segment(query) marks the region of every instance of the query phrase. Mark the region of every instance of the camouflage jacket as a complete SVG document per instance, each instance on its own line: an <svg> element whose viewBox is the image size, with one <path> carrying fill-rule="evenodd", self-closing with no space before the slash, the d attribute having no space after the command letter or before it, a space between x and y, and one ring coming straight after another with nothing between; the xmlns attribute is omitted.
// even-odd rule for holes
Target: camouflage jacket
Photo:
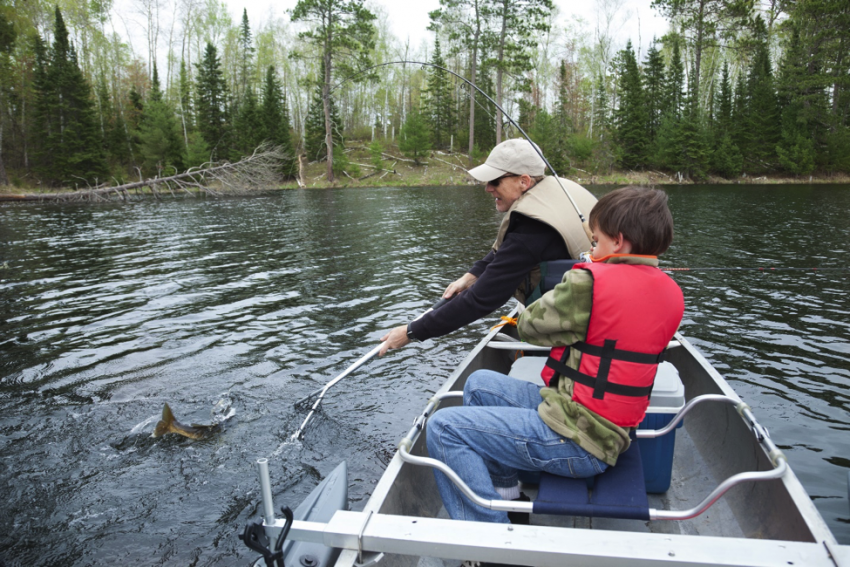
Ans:
<svg viewBox="0 0 850 567"><path fill-rule="evenodd" d="M531 305L520 315L517 327L522 340L535 344L547 346L564 346L586 339L592 301L593 279L588 270L574 269L565 274L560 284ZM550 387L541 389L542 402L538 407L539 416L553 430L576 443L584 449L609 465L615 465L619 455L630 446L629 431L616 425L573 400L573 381L562 376ZM658 266L658 260L641 257L622 256L609 258L608 263L625 263ZM580 353L573 349L570 353L567 363L571 368L578 369L580 361Z"/></svg>

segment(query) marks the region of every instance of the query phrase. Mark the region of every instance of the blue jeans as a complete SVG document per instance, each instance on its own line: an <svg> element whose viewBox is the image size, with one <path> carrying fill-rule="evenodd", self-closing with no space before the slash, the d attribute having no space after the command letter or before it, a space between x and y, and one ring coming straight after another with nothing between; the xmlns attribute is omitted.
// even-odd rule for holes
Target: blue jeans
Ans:
<svg viewBox="0 0 850 567"><path fill-rule="evenodd" d="M607 465L571 441L549 428L538 415L537 408L542 401L539 386L488 370L478 370L470 376L464 389L463 406L441 409L429 418L427 425L427 444L429 455L445 463L457 473L475 493L486 499L501 499L494 487L513 487L518 483L518 470L543 471L557 475L578 478L590 477L605 471ZM454 519L508 523L508 514L479 507L466 498L445 475L435 470L436 482L448 514Z"/></svg>

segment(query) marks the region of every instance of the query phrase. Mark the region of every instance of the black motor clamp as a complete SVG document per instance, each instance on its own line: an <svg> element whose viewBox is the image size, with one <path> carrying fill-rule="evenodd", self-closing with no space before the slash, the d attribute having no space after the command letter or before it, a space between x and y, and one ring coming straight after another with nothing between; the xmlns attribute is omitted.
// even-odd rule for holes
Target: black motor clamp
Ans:
<svg viewBox="0 0 850 567"><path fill-rule="evenodd" d="M269 541L262 523L258 522L247 524L243 533L239 534L239 538L251 549L261 554L267 567L285 567L282 548L287 536L293 522L293 513L288 506L284 506L280 509L285 518L285 523L280 535L277 539L274 552L269 549Z"/></svg>

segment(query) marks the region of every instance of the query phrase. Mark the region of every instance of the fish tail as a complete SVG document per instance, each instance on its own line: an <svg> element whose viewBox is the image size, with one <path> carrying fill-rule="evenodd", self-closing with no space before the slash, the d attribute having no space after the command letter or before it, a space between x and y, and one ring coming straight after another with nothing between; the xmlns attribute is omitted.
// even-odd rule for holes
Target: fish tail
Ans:
<svg viewBox="0 0 850 567"><path fill-rule="evenodd" d="M152 437L159 437L173 430L173 426L175 419L169 406L166 402L162 411L162 419L157 424Z"/></svg>

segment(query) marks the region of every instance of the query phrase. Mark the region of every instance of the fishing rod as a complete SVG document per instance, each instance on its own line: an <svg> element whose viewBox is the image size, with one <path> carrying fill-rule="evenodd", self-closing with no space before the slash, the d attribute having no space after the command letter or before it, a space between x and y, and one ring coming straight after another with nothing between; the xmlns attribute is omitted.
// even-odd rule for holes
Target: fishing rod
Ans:
<svg viewBox="0 0 850 567"><path fill-rule="evenodd" d="M505 117L511 125L515 127L530 144L552 173L558 184L568 198L579 217L582 226L589 240L593 238L587 220L572 196L562 184L557 173L539 148L522 128L505 110L480 88L468 79L455 72L435 64L424 62L401 60L383 63L365 68L335 85L329 92L333 92L347 82L374 69L397 64L406 64L428 66L446 72L459 79L474 89L496 107Z"/></svg>
<svg viewBox="0 0 850 567"><path fill-rule="evenodd" d="M383 342L366 354L352 364L339 375L324 386L298 401L293 405L297 407L308 401L318 395L309 412L299 428L288 440L295 441L302 439L306 427L313 415L317 412L325 395L330 388L367 362L380 352L383 346ZM413 320L417 320L433 310L437 309L446 303L451 299L442 298Z"/></svg>

